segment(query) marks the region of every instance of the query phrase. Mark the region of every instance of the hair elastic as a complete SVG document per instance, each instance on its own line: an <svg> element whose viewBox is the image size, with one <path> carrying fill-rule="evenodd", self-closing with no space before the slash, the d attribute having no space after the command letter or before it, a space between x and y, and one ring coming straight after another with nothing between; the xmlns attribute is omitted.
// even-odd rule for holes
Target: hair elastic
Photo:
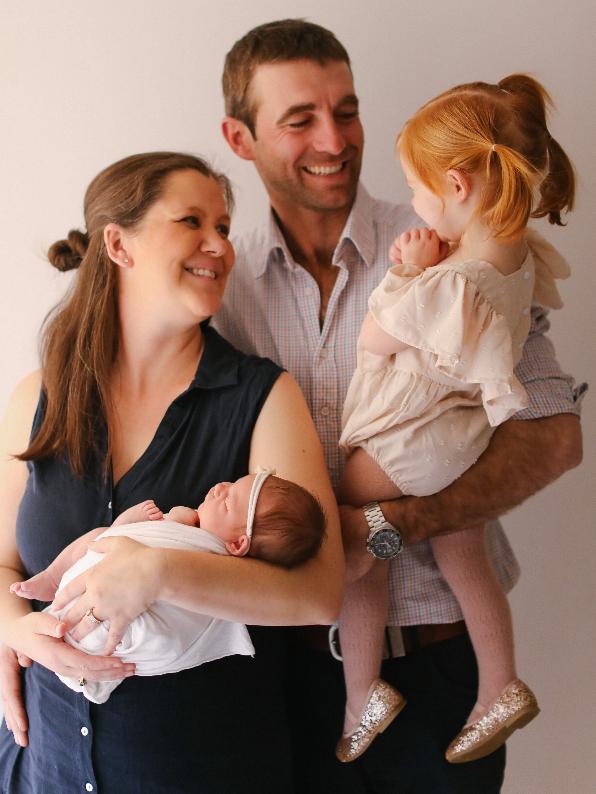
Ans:
<svg viewBox="0 0 596 794"><path fill-rule="evenodd" d="M254 518L255 516L257 501L261 490L267 478L275 473L275 469L261 469L257 471L249 496L248 511L246 529L246 535L248 539L248 544L244 554L248 553L252 539Z"/></svg>
<svg viewBox="0 0 596 794"><path fill-rule="evenodd" d="M491 146L491 152L495 152L496 150L496 145L494 142Z"/></svg>

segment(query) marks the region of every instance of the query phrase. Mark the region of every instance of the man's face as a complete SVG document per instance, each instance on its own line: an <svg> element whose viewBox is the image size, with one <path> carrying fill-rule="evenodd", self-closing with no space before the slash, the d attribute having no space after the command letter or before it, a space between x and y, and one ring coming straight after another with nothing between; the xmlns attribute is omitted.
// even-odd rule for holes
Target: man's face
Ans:
<svg viewBox="0 0 596 794"><path fill-rule="evenodd" d="M355 198L361 166L363 146L363 132L358 113L358 103L350 70L345 62L332 61L323 66L309 59L262 65L256 69L250 88L250 101L256 109L255 139L252 143L255 164L269 194L272 205L279 211L297 206L319 212L335 211L350 208Z"/></svg>

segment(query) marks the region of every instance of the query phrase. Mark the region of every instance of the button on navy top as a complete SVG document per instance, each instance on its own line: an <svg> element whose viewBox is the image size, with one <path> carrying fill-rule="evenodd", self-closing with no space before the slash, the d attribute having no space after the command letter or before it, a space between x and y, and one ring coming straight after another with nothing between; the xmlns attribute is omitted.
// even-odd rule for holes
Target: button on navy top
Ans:
<svg viewBox="0 0 596 794"><path fill-rule="evenodd" d="M289 745L281 677L285 650L283 629L249 628L256 650L255 658L234 656L175 674L151 677L135 676L124 681L103 705L94 705L62 684L55 674L37 663L23 672L23 687L29 723L29 748L18 748L4 722L0 731L0 790L8 794L76 794L88 790L102 794L173 793L291 792ZM164 512L176 504L199 505L209 488L218 481L233 481L247 473L251 436L258 414L281 370L269 360L249 357L235 350L211 328L206 328L204 353L191 386L169 406L148 449L114 487L102 477L100 460L90 463L87 477L78 479L63 460L51 459L29 463L29 477L17 520L17 545L27 575L43 570L68 543L93 527L109 525L123 510L146 499L154 499ZM41 397L33 425L34 432L43 417L44 401ZM100 446L105 444L105 430L98 433Z"/></svg>

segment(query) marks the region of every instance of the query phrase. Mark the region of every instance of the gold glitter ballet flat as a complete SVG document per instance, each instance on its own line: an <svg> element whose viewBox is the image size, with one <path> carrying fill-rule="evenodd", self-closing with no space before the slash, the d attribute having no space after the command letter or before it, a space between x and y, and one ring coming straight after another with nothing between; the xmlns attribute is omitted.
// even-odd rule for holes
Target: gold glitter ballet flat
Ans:
<svg viewBox="0 0 596 794"><path fill-rule="evenodd" d="M514 679L502 692L481 718L464 727L447 748L445 759L451 763L461 763L476 760L492 753L502 745L516 729L522 728L538 715L540 710L535 696L528 686L519 679Z"/></svg>
<svg viewBox="0 0 596 794"><path fill-rule="evenodd" d="M378 679L371 689L370 695L362 713L359 724L352 733L341 737L336 746L336 757L342 762L351 762L363 754L378 734L382 733L403 708L406 704L404 697L394 688L382 679Z"/></svg>

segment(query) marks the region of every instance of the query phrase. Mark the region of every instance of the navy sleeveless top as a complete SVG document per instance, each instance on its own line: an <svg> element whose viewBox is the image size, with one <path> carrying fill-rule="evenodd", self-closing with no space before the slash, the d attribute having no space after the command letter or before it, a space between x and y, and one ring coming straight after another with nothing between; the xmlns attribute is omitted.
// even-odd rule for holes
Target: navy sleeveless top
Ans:
<svg viewBox="0 0 596 794"><path fill-rule="evenodd" d="M103 705L94 705L62 684L55 674L38 664L23 671L23 688L29 723L29 747L17 747L4 722L0 731L0 791L10 794L76 794L95 791L104 794L190 793L293 792L290 755L282 677L286 641L282 629L250 627L256 653L254 658L233 656L176 674L126 679ZM177 504L197 506L216 481L233 481L247 473L252 431L265 400L282 370L270 360L244 355L230 346L214 329L206 328L203 354L192 384L170 404L147 450L115 486L103 476L100 458L90 462L86 478L76 478L65 460L49 459L29 463L29 477L17 520L17 545L28 576L44 569L67 544L93 527L109 525L123 510L146 499L154 499L164 512ZM33 433L40 424L45 404L42 396L34 420ZM99 429L99 445L105 447L105 429Z"/></svg>

